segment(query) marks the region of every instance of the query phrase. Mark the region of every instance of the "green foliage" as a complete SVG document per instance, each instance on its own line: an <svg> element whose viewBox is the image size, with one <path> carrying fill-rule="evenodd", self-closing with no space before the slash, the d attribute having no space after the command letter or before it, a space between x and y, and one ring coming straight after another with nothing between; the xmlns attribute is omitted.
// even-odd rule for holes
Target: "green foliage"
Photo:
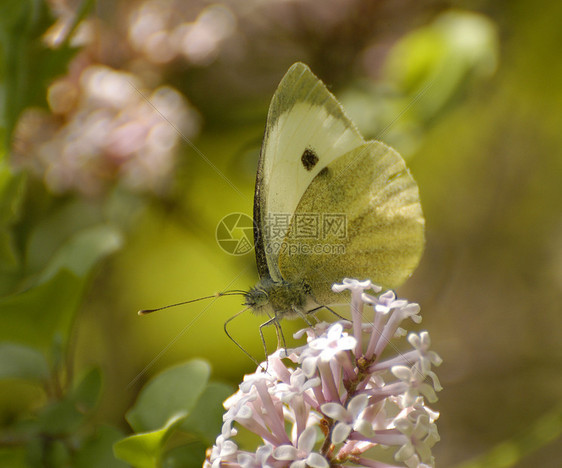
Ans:
<svg viewBox="0 0 562 468"><path fill-rule="evenodd" d="M50 49L41 41L41 37L52 23L52 19L45 1L41 0L23 0L16 2L2 2L0 10L0 70L1 94L3 98L0 124L4 138L4 145L8 146L16 122L23 109L32 105L45 105L46 101L45 89L55 77L63 74L69 61L77 51L64 42L56 49ZM92 1L84 2L84 12L92 5Z"/></svg>
<svg viewBox="0 0 562 468"><path fill-rule="evenodd" d="M222 383L210 381L206 386L203 393L199 397L196 404L182 424L181 429L186 432L197 436L208 447L212 445L220 432L222 423L222 417L224 410L222 403L226 398L232 394L234 390L232 386Z"/></svg>
<svg viewBox="0 0 562 468"><path fill-rule="evenodd" d="M19 272L21 265L21 259L16 247L13 230L13 225L18 219L24 197L25 183L25 178L24 174L14 174L13 172L0 156L0 294L4 290L10 290L13 286L19 276Z"/></svg>
<svg viewBox="0 0 562 468"><path fill-rule="evenodd" d="M107 456L111 453L111 446L122 434L115 429L101 427L97 430L91 426L90 420L97 406L102 390L100 370L93 367L77 380L75 386L57 397L51 398L30 417L29 415L14 423L6 432L6 436L19 443L0 451L0 460L10 460L10 466L86 466L91 467L122 466ZM3 345L0 357L2 364L2 371L8 370L6 359L14 366L20 366L19 372L2 372L2 378L37 380L41 378L42 383L54 385L52 375L46 376L47 367L39 352L20 346L11 346Z"/></svg>
<svg viewBox="0 0 562 468"><path fill-rule="evenodd" d="M204 391L210 374L209 365L203 361L196 360L168 368L147 384L140 393L134 406L126 415L126 419L134 430L138 432L154 430L162 426L175 414L180 411L188 414Z"/></svg>
<svg viewBox="0 0 562 468"><path fill-rule="evenodd" d="M22 260L21 255L17 248L13 229L20 216L21 207L25 196L25 178L24 174L15 174L4 161L0 161L0 294L4 293L12 289L20 277Z"/></svg>
<svg viewBox="0 0 562 468"><path fill-rule="evenodd" d="M15 174L5 162L0 163L0 225L4 227L13 224L18 218L20 211L24 193L24 174Z"/></svg>
<svg viewBox="0 0 562 468"><path fill-rule="evenodd" d="M137 434L128 437L114 444L115 455L120 459L138 468L146 468L154 466L172 467L177 466L193 466L184 464L196 461L199 465L203 462L205 448L211 445L220 430L222 422L222 401L233 392L232 387L224 384L209 382L210 368L206 362L199 360L194 360L170 367L150 380L140 392L135 404L126 415L127 420ZM170 447L166 444L173 435L188 441Z"/></svg>
<svg viewBox="0 0 562 468"><path fill-rule="evenodd" d="M499 51L499 40L496 26L487 16L466 11L452 10L439 15L433 21L406 34L390 49L381 71L379 82L367 81L343 94L343 103L368 138L380 139L394 147L406 157L411 157L423 142L423 138L430 127L440 122L472 85L491 77L497 68Z"/></svg>
<svg viewBox="0 0 562 468"><path fill-rule="evenodd" d="M170 418L161 429L130 436L115 443L114 450L116 457L126 462L135 467L143 468L157 467L162 456L162 451L166 442L177 428L182 423L186 416L181 413Z"/></svg>
<svg viewBox="0 0 562 468"><path fill-rule="evenodd" d="M94 268L99 259L109 255L116 251L121 245L122 240L121 235L118 229L109 225L97 225L75 233L60 247L52 258L48 265L42 272L39 278L39 283L47 281L54 276L60 271L65 270L70 271L78 277L87 277L88 273Z"/></svg>
<svg viewBox="0 0 562 468"><path fill-rule="evenodd" d="M38 381L40 382L46 380L49 374L49 369L43 354L32 348L25 346L4 342L0 342L0 379L15 378Z"/></svg>
<svg viewBox="0 0 562 468"><path fill-rule="evenodd" d="M495 24L483 15L462 11L451 11L437 17L435 21L429 25L416 30L402 38L392 51L385 65L385 78L404 93L409 100L416 100L415 111L423 122L438 117L445 107L450 106L456 96L465 89L467 83L472 79L491 76L496 69L498 61L498 38Z"/></svg>
<svg viewBox="0 0 562 468"><path fill-rule="evenodd" d="M45 15L45 6L43 2L30 0L19 2L3 2L0 10L1 26L0 44L2 56L2 61L0 67L0 76L2 80L2 94L3 98L2 113L2 127L5 147L19 113L27 103L21 102L24 94L18 88L25 85L20 81L30 72L28 64L18 64L17 56L21 56L26 61L29 55L29 48L39 37L42 31L38 31L38 17Z"/></svg>
<svg viewBox="0 0 562 468"><path fill-rule="evenodd" d="M21 292L19 287L0 298L0 308L4 325L0 330L0 379L16 379L31 382L45 390L46 399L43 405L33 410L31 417L23 412L8 429L14 439L21 442L10 449L6 448L1 456L17 459L25 447L25 466L122 466L112 458L111 445L122 435L116 430L97 433L91 417L97 409L102 389L102 378L99 368L92 368L79 378L73 379L72 350L68 347L73 331L74 322L92 277L92 272L100 261L115 251L121 245L121 235L118 229L107 224L95 222L88 226L77 226L51 244L51 254L40 259L29 254L20 258L34 261L34 266L25 263L17 272L20 278L11 285L27 285ZM31 231L43 229L50 224L47 217L43 224ZM10 195L21 196L21 190L10 190ZM3 272L12 273L17 269L3 268ZM12 221L16 216L5 216L5 220ZM31 235L31 244L38 238ZM48 443L38 443L44 439Z"/></svg>
<svg viewBox="0 0 562 468"><path fill-rule="evenodd" d="M7 325L0 330L0 340L16 341L34 346L43 350L49 349L53 344L57 336L68 337L73 317L81 301L86 279L77 276L67 270L62 270L47 281L20 293L11 294L0 299L0 307ZM65 337L64 342L68 341Z"/></svg>
<svg viewBox="0 0 562 468"><path fill-rule="evenodd" d="M71 391L71 396L77 408L78 408L83 412L88 412L94 410L99 402L102 388L102 377L100 369L95 367L83 373L81 377L77 379L74 387Z"/></svg>
<svg viewBox="0 0 562 468"><path fill-rule="evenodd" d="M94 216L83 216L89 211L87 202L65 204L76 208L72 211L54 208L58 202L52 199L45 205L44 192L31 191L26 173L16 173L8 164L9 146L17 120L24 107L45 104L46 88L54 77L65 73L69 59L76 53L65 42L56 49L49 49L40 38L52 22L45 1L28 0L19 2L3 2L0 6L0 316L3 325L0 329L0 380L18 385L22 382L36 388L44 396L42 404L21 404L22 413L12 413L1 441L11 441L0 449L0 465L17 467L68 466L98 467L125 466L113 458L110 446L122 435L117 429L100 427L98 431L92 422L102 391L102 380L99 367L92 368L74 380L72 351L69 347L74 323L96 267L121 246L122 234L117 226L109 224L97 209ZM68 223L69 217L76 218L76 213L80 213L79 222ZM36 216L41 205L52 208ZM59 235L44 236L48 227Z"/></svg>
<svg viewBox="0 0 562 468"><path fill-rule="evenodd" d="M112 449L114 443L123 437L122 432L112 426L100 425L90 437L85 440L79 452L75 454L73 461L75 468L123 468L127 465L114 457Z"/></svg>

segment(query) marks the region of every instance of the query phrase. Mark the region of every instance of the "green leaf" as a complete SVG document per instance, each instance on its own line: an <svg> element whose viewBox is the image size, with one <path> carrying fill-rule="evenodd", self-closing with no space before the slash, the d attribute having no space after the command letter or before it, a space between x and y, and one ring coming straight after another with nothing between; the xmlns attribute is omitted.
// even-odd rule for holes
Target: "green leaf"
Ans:
<svg viewBox="0 0 562 468"><path fill-rule="evenodd" d="M28 468L63 467L67 467L71 466L71 455L68 446L62 440L36 437L28 440L25 449L25 456L26 462L25 466Z"/></svg>
<svg viewBox="0 0 562 468"><path fill-rule="evenodd" d="M234 392L234 388L229 385L221 383L211 382L207 386L188 417L181 427L186 432L197 434L203 437L208 446L215 442L216 437L221 431L223 421L222 418L224 411L223 404L224 400Z"/></svg>
<svg viewBox="0 0 562 468"><path fill-rule="evenodd" d="M50 350L56 333L67 338L70 328L71 322L80 302L86 281L70 272L63 270L46 282L29 290L0 299L0 320L2 324L0 328L0 340L17 342L31 345L45 351Z"/></svg>
<svg viewBox="0 0 562 468"><path fill-rule="evenodd" d="M38 424L42 433L53 436L61 436L70 435L76 432L83 423L85 418L83 414L79 412L71 398L54 402L42 408L38 416Z"/></svg>
<svg viewBox="0 0 562 468"><path fill-rule="evenodd" d="M0 48L3 52L0 56L0 78L3 82L3 99L1 112L4 140L1 144L8 146L12 136L13 129L22 110L27 107L37 105L46 106L46 89L55 77L64 73L70 60L77 51L62 43L55 49L48 47L41 39L46 30L53 22L47 2L40 0L21 0L23 1L0 2Z"/></svg>
<svg viewBox="0 0 562 468"><path fill-rule="evenodd" d="M13 236L11 230L0 228L0 271L11 273L18 273L19 261L17 252L14 247Z"/></svg>
<svg viewBox="0 0 562 468"><path fill-rule="evenodd" d="M14 174L11 168L2 162L0 165L0 226L4 226L16 221L20 212L24 194L25 184L25 175L22 173L18 174Z"/></svg>
<svg viewBox="0 0 562 468"><path fill-rule="evenodd" d="M79 410L85 412L92 411L96 406L100 398L102 386L102 376L99 368L96 367L91 369L82 376L71 393L71 397Z"/></svg>
<svg viewBox="0 0 562 468"><path fill-rule="evenodd" d="M179 412L190 413L205 389L210 373L210 366L203 360L193 360L186 363L174 366L165 370L151 379L141 391L134 406L126 415L126 419L136 432L152 430L162 426L171 416Z"/></svg>
<svg viewBox="0 0 562 468"><path fill-rule="evenodd" d="M208 445L201 441L193 441L192 443L180 446L167 451L164 456L161 464L163 468L171 468L198 467L202 466L205 459L205 452L208 447Z"/></svg>
<svg viewBox="0 0 562 468"><path fill-rule="evenodd" d="M19 378L29 380L36 380L41 381L47 379L49 372L48 365L43 355L38 351L30 347L12 343L4 342L0 344L0 379L11 378Z"/></svg>
<svg viewBox="0 0 562 468"><path fill-rule="evenodd" d="M127 465L114 457L113 450L113 445L124 436L118 429L110 426L101 426L96 429L96 434L85 442L75 455L73 459L73 467L78 468L125 468Z"/></svg>
<svg viewBox="0 0 562 468"><path fill-rule="evenodd" d="M22 174L13 174L12 170L4 163L0 161L0 295L5 291L11 291L19 279L21 272L21 255L16 248L11 225L18 219L21 209L22 202L24 197L25 179Z"/></svg>
<svg viewBox="0 0 562 468"><path fill-rule="evenodd" d="M13 128L20 112L25 107L29 97L26 92L30 86L31 55L43 31L46 18L46 7L40 1L26 0L19 2L1 2L0 19L1 23L0 38L2 51L0 67L0 71L3 79L4 93L2 116L6 120L1 123L6 129L4 146L8 146Z"/></svg>
<svg viewBox="0 0 562 468"><path fill-rule="evenodd" d="M60 440L54 440L45 445L45 458L44 462L46 466L51 467L65 467L70 466L70 460L71 456L69 448L64 441Z"/></svg>
<svg viewBox="0 0 562 468"><path fill-rule="evenodd" d="M122 243L122 236L118 230L108 225L101 225L92 227L80 232L75 235L58 251L45 270L41 275L39 282L43 282L51 278L61 270L64 269L68 270L80 277L85 277L100 259L114 252L119 249Z"/></svg>
<svg viewBox="0 0 562 468"><path fill-rule="evenodd" d="M16 21L20 18L25 11L30 5L27 5L28 1L24 0L23 1L13 2L0 2L0 20L4 28L10 27L15 23L19 25Z"/></svg>
<svg viewBox="0 0 562 468"><path fill-rule="evenodd" d="M26 461L26 465L30 468L42 468L44 465L44 445L42 440L38 437L34 437L29 439L25 447L26 455L25 454Z"/></svg>
<svg viewBox="0 0 562 468"><path fill-rule="evenodd" d="M122 240L120 232L108 225L98 225L81 230L59 248L42 274L37 285L21 293L0 298L0 319L6 324L0 330L0 339L33 344L44 349L52 343L55 334L59 334L63 339L63 346L66 342L72 319L79 306L90 272L97 262L120 247Z"/></svg>
<svg viewBox="0 0 562 468"><path fill-rule="evenodd" d="M0 229L0 297L4 296L13 292L18 289L21 281L21 273L22 271L20 257L15 246L14 237L11 231L6 229Z"/></svg>
<svg viewBox="0 0 562 468"><path fill-rule="evenodd" d="M401 39L391 51L384 71L389 82L396 84L410 96L408 100L416 99L416 108L426 120L432 118L447 105L462 88L468 77L488 77L494 72L498 59L498 39L496 27L490 19L483 15L477 13L457 11L448 11L437 17L433 23L416 30Z"/></svg>
<svg viewBox="0 0 562 468"><path fill-rule="evenodd" d="M158 465L163 453L163 448L166 442L171 435L184 420L186 416L185 412L174 415L166 422L162 428L151 432L147 432L130 436L115 443L113 447L115 456L119 459L124 461L137 468L153 468Z"/></svg>
<svg viewBox="0 0 562 468"><path fill-rule="evenodd" d="M30 231L25 253L27 270L33 273L42 271L59 251L79 233L87 230L95 226L103 225L104 221L103 205L81 199L71 199L67 201L54 203L49 193L41 187L31 197L36 203L39 199L44 200L48 203L52 202L55 206L44 206L35 208L36 217L29 219Z"/></svg>

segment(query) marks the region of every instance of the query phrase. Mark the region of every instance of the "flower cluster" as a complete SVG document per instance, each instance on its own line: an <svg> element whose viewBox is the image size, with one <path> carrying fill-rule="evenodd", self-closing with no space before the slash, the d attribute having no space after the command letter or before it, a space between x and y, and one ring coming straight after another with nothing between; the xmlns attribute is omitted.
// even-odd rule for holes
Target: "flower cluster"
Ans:
<svg viewBox="0 0 562 468"><path fill-rule="evenodd" d="M28 109L20 120L17 130L14 163L26 167L44 177L46 185L56 193L75 191L91 197L104 192L112 181L120 180L128 187L136 191L159 192L168 182L174 167L176 148L182 136L191 139L198 131L198 116L181 95L171 87L161 87L148 94L134 75L98 65L77 64L75 73L57 80L48 89L48 100L52 114L36 109Z"/></svg>
<svg viewBox="0 0 562 468"><path fill-rule="evenodd" d="M232 40L232 36L236 33L237 25L236 13L224 3L209 4L204 1L192 1L187 3L181 0L146 0L133 9L128 19L128 40L133 50L150 63L164 65L180 57L188 63L197 66L206 66L215 61L225 44Z"/></svg>
<svg viewBox="0 0 562 468"><path fill-rule="evenodd" d="M429 350L430 342L428 332L410 333L407 338L413 349L399 353L392 339L404 336L406 332L400 326L405 319L420 323L419 306L397 298L391 290L375 296L365 290L381 291L370 282L345 279L343 283L334 285L333 291L351 290L351 322L340 321L333 324L321 323L296 335L307 333L307 344L296 349L275 351L253 374L245 376L238 392L225 401L224 425L214 445L208 452L204 467L255 467L326 468L350 464L371 467L427 467L435 465L430 449L440 439L435 424L438 414L424 403L437 401L435 390L442 389L432 367L441 364L440 356ZM241 450L231 438L237 434L234 423L259 436L264 443L254 452ZM376 448L393 447L395 465L379 461ZM373 315L365 322L369 308ZM394 356L387 357L389 349Z"/></svg>

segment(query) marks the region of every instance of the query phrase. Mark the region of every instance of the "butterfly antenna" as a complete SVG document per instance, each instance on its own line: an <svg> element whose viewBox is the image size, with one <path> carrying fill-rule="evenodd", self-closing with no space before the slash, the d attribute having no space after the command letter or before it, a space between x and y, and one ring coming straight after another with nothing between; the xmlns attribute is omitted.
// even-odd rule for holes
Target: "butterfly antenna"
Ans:
<svg viewBox="0 0 562 468"><path fill-rule="evenodd" d="M191 300L185 301L178 303L172 304L157 308L151 309L147 309L139 310L138 313L139 316L145 315L162 310L174 307L196 302L204 300L216 298L224 296L228 296L243 295L247 293L245 291L237 290L228 290L230 291L219 292L215 294Z"/></svg>

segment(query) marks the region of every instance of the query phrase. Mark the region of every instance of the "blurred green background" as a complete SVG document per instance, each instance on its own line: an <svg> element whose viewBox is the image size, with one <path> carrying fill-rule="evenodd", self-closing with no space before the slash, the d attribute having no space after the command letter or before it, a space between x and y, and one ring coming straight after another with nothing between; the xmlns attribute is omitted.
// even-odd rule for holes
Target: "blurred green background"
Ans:
<svg viewBox="0 0 562 468"><path fill-rule="evenodd" d="M84 455L82 448L99 442L100 454L130 429L124 416L149 378L171 365L196 357L210 361L214 381L236 385L255 365L224 336L223 322L241 309L240 298L224 298L182 306L140 318L135 311L201 297L226 289L247 289L257 281L254 255L228 256L215 241L215 226L230 212L251 214L255 172L269 101L281 77L294 61L303 61L328 84L366 137L384 140L404 155L419 185L427 226L427 247L420 267L398 293L422 306L423 323L444 363L437 371L444 388L436 405L441 441L434 450L438 466L528 466L557 467L562 465L562 313L562 60L561 2L493 1L272 0L268 2L233 0L217 3L193 0L97 1L25 1L0 4L0 294L0 463L5 466L110 466L115 462ZM69 395L88 406L70 429L46 431L37 421L52 419L53 402L67 401ZM257 328L264 319L247 314L232 322L231 334L255 357L264 355ZM287 336L302 324L284 324ZM65 431L78 434L70 445Z"/></svg>

